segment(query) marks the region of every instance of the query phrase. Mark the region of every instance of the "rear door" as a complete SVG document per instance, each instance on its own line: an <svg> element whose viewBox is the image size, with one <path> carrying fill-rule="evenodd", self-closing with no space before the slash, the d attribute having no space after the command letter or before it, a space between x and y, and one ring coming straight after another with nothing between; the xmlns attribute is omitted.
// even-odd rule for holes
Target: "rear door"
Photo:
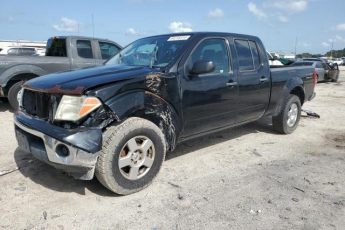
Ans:
<svg viewBox="0 0 345 230"><path fill-rule="evenodd" d="M187 137L210 131L210 130L225 127L236 122L237 106L237 97L238 89L236 77L233 72L230 60L230 52L227 39L219 37L209 38L203 40L198 43L189 56L184 66L184 72L181 78L182 96L182 108L184 120L184 130L183 137ZM189 70L191 70L194 63L201 60L212 61L215 65L215 70L211 73L196 75L191 75Z"/></svg>
<svg viewBox="0 0 345 230"><path fill-rule="evenodd" d="M239 92L238 99L238 106L239 110L238 115L238 122L244 122L257 119L261 117L264 114L269 103L271 83L270 78L270 72L266 62L264 62L266 53L262 45L256 41L244 39L234 39L234 48L237 55L237 70Z"/></svg>

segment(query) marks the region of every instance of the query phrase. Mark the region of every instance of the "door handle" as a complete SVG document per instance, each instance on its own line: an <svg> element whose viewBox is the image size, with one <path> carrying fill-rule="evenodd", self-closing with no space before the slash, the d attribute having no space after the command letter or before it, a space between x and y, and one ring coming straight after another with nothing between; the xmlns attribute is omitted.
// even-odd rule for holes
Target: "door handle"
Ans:
<svg viewBox="0 0 345 230"><path fill-rule="evenodd" d="M269 79L263 76L263 77L260 78L260 82L264 82L269 80Z"/></svg>
<svg viewBox="0 0 345 230"><path fill-rule="evenodd" d="M239 84L236 82L229 82L225 84L227 85L225 86L235 86Z"/></svg>

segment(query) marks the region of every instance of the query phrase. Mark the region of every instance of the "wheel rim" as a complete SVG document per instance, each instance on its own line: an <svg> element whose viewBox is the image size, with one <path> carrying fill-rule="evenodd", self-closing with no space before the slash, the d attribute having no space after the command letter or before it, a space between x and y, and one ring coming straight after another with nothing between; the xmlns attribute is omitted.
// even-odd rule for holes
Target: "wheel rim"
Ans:
<svg viewBox="0 0 345 230"><path fill-rule="evenodd" d="M125 145L123 146L119 155L118 166L122 175L127 179L132 180L136 180L141 178L147 174L151 168L153 164L155 157L155 150L153 142L149 138L145 136L136 136L127 141Z"/></svg>
<svg viewBox="0 0 345 230"><path fill-rule="evenodd" d="M298 107L296 103L292 103L290 107L288 113L287 125L290 127L293 127L296 123L298 115Z"/></svg>

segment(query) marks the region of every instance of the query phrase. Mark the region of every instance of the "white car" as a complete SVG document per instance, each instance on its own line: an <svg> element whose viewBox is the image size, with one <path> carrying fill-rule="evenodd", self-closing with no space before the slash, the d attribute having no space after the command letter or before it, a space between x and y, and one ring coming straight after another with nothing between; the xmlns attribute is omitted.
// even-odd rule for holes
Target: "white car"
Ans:
<svg viewBox="0 0 345 230"><path fill-rule="evenodd" d="M335 59L330 62L335 63L339 66L344 64L344 60L341 58L337 58Z"/></svg>
<svg viewBox="0 0 345 230"><path fill-rule="evenodd" d="M34 47L5 47L0 51L0 55L12 55L23 56L27 56L38 55L37 53L37 49Z"/></svg>
<svg viewBox="0 0 345 230"><path fill-rule="evenodd" d="M281 66L285 65L280 61L276 59L278 58L274 58L271 54L272 53L266 52L269 60L269 65L272 66Z"/></svg>

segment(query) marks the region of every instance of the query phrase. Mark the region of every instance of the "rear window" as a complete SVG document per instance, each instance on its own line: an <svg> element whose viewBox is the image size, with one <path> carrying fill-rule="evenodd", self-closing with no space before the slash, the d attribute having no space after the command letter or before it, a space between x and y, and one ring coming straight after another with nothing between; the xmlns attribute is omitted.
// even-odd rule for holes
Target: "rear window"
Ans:
<svg viewBox="0 0 345 230"><path fill-rule="evenodd" d="M49 40L48 38L46 49L46 56L63 57L67 57L66 44L66 39L62 38L50 38Z"/></svg>

